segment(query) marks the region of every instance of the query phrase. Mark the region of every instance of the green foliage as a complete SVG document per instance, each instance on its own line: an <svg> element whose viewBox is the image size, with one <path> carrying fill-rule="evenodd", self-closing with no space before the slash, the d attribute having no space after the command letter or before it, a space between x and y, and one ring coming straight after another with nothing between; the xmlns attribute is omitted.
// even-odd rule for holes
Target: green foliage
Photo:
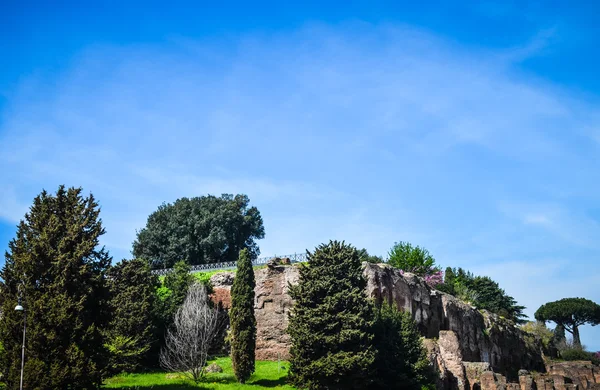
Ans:
<svg viewBox="0 0 600 390"><path fill-rule="evenodd" d="M515 299L507 294L497 283L487 276L475 276L472 273L461 268L455 269L448 267L445 272L445 279L444 284L437 288L440 290L454 295L458 298L479 308L490 311L517 323L521 324L525 322L524 306L518 305Z"/></svg>
<svg viewBox="0 0 600 390"><path fill-rule="evenodd" d="M5 349L0 365L7 388L18 388L20 374L23 315L27 318L27 331L24 387L30 389L50 389L95 388L101 384L103 371L107 361L107 353L103 346L102 330L106 328L108 316L107 293L105 273L110 263L110 257L105 249L99 247L99 237L105 233L99 216L100 210L93 196L83 197L81 189L60 186L55 196L44 191L34 199L33 205L18 226L16 237L10 242L1 273L0 294L2 301L0 324L0 339ZM25 312L14 311L20 289L23 295Z"/></svg>
<svg viewBox="0 0 600 390"><path fill-rule="evenodd" d="M166 304L166 309L164 313L167 319L172 318L178 309L183 303L187 294L188 289L194 280L194 276L190 273L191 269L190 265L183 261L179 261L173 266L173 271L166 275L163 286L170 291L165 302Z"/></svg>
<svg viewBox="0 0 600 390"><path fill-rule="evenodd" d="M456 297L463 301L472 305L478 305L480 300L480 296L478 292L464 284L455 284L453 289Z"/></svg>
<svg viewBox="0 0 600 390"><path fill-rule="evenodd" d="M591 352L586 351L582 348L576 347L569 347L571 348L566 348L560 351L560 359L567 361L590 361L596 365L600 365L600 360L597 355Z"/></svg>
<svg viewBox="0 0 600 390"><path fill-rule="evenodd" d="M435 288L440 291L445 292L452 295L456 295L455 286L456 276L452 267L447 267L444 273L444 283L440 284Z"/></svg>
<svg viewBox="0 0 600 390"><path fill-rule="evenodd" d="M375 264L384 263L384 259L380 256L370 255L367 250L368 249L362 248L364 249L359 250L359 256L363 262L367 262Z"/></svg>
<svg viewBox="0 0 600 390"><path fill-rule="evenodd" d="M564 326L557 324L553 332L553 343L557 348L561 349L561 347L566 346L567 342L566 337Z"/></svg>
<svg viewBox="0 0 600 390"><path fill-rule="evenodd" d="M157 286L155 292L156 296L154 308L155 332L154 339L159 340L159 343L153 343L149 354L149 365L154 366L158 366L158 357L160 352L160 348L163 343L165 332L171 326L175 314L184 301L189 287L196 278L190 273L191 267L186 262L180 261L175 264L173 271L166 275L163 280L162 286Z"/></svg>
<svg viewBox="0 0 600 390"><path fill-rule="evenodd" d="M149 342L141 337L135 336L126 336L115 333L110 333L106 336L106 340L104 346L108 351L110 355L110 362L109 369L111 373L130 372L135 372L145 354L150 350L150 346Z"/></svg>
<svg viewBox="0 0 600 390"><path fill-rule="evenodd" d="M193 265L224 261L233 261L237 259L240 250L247 248L252 258L257 257L260 252L255 240L264 238L264 230L262 218L256 207L249 207L249 198L245 195L231 195L225 194L220 197L210 196L179 199L172 204L163 204L148 218L146 227L139 231L133 246L133 254L150 262L152 268L171 268L178 260L183 260L187 263Z"/></svg>
<svg viewBox="0 0 600 390"><path fill-rule="evenodd" d="M427 249L418 246L414 247L409 242L402 242L395 243L388 254L389 258L388 263L394 267L404 271L414 273L421 276L437 271L434 259Z"/></svg>
<svg viewBox="0 0 600 390"><path fill-rule="evenodd" d="M336 388L341 389L364 389L371 383L375 352L373 346L373 309L365 295L366 281L362 272L359 252L353 247L342 242L331 241L318 247L313 253L307 252L308 263L299 265L299 284L290 287L290 295L296 302L291 311L288 329L292 342L290 351L291 361L290 378L297 387L312 389Z"/></svg>
<svg viewBox="0 0 600 390"><path fill-rule="evenodd" d="M548 349L551 345L555 336L554 332L546 327L544 323L539 322L535 321L529 321L521 325L521 329L529 334L533 335L537 339L541 341L543 348Z"/></svg>
<svg viewBox="0 0 600 390"><path fill-rule="evenodd" d="M387 303L375 309L375 335L374 344L377 350L375 361L375 382L372 388L383 389L420 389L434 384L434 373L427 356L426 351L422 344L421 337L414 321L409 313L400 311Z"/></svg>
<svg viewBox="0 0 600 390"><path fill-rule="evenodd" d="M583 298L565 298L560 300L544 304L535 312L535 318L539 321L551 321L562 327L567 331L573 335L573 342L576 346L581 347L581 342L578 327L585 324L589 324L593 326L600 324L600 305L590 300Z"/></svg>
<svg viewBox="0 0 600 390"><path fill-rule="evenodd" d="M109 269L107 281L110 295L110 313L111 319L106 334L107 339L105 346L111 351L110 368L112 372L134 371L148 358L147 353L150 349L150 345L155 343L156 331L155 311L157 295L155 292L158 287L158 278L152 274L146 261L139 259L124 260Z"/></svg>
<svg viewBox="0 0 600 390"><path fill-rule="evenodd" d="M232 363L236 377L240 383L244 383L249 379L255 368L256 326L256 322L254 314L254 299L255 277L249 250L245 249L240 252L237 267L237 272L231 290L231 306L229 314L230 318L231 332L230 338Z"/></svg>

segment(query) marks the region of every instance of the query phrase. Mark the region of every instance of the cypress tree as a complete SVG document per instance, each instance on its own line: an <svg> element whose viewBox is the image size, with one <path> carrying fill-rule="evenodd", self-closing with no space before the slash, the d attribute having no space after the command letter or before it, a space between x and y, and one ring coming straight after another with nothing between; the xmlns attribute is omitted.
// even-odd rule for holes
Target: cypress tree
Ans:
<svg viewBox="0 0 600 390"><path fill-rule="evenodd" d="M245 249L240 252L237 267L237 272L231 290L231 307L229 312L231 328L231 354L233 367L236 377L240 383L244 383L249 379L255 368L256 326L256 322L254 314L254 298L255 278L251 260L248 249Z"/></svg>
<svg viewBox="0 0 600 390"><path fill-rule="evenodd" d="M110 368L112 372L134 371L143 363L150 363L146 360L151 345L155 344L156 329L154 312L158 282L157 276L152 274L149 265L145 260L135 259L131 260L124 260L109 269L107 278L110 295L110 308L111 318L106 335L106 346L111 354L110 359Z"/></svg>
<svg viewBox="0 0 600 390"><path fill-rule="evenodd" d="M290 287L290 295L296 302L291 312L288 330L292 340L290 365L290 377L295 387L313 389L363 389L368 387L371 382L375 354L373 346L373 308L365 294L366 280L362 272L360 253L355 248L342 242L330 241L327 245L321 244L313 253L307 252L308 262L299 266L299 284Z"/></svg>
<svg viewBox="0 0 600 390"><path fill-rule="evenodd" d="M100 236L105 233L99 214L100 210L93 196L83 197L81 188L68 188L60 186L55 196L44 191L34 199L33 205L18 226L16 236L9 244L5 264L1 272L0 293L2 300L0 327L0 339L5 349L0 366L3 372L3 378L8 388L18 388L21 362L21 346L24 314L27 321L27 330L24 387L31 389L86 389L99 387L107 360L101 333L107 322L107 294L104 274L111 261L107 250L98 247ZM15 312L14 307L21 293L25 312Z"/></svg>

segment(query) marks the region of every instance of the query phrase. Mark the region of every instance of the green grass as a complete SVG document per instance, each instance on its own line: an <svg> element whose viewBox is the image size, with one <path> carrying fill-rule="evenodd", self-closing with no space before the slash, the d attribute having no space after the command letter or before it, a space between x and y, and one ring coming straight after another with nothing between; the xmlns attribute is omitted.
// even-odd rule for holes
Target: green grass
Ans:
<svg viewBox="0 0 600 390"><path fill-rule="evenodd" d="M226 272L231 272L228 270L213 270L215 271L199 272L192 273L195 279L203 283L204 284L208 284L210 280L211 277L216 274ZM234 271L236 270L231 270Z"/></svg>
<svg viewBox="0 0 600 390"><path fill-rule="evenodd" d="M235 378L229 357L215 359L209 363L215 363L223 368L223 372L206 374L205 378L197 386L191 381L185 379L182 375L162 372L133 374L124 374L116 376L107 380L104 388L147 390L151 389L162 390L210 389L295 389L286 384L289 364L285 362L257 361L255 372L246 384L239 384Z"/></svg>

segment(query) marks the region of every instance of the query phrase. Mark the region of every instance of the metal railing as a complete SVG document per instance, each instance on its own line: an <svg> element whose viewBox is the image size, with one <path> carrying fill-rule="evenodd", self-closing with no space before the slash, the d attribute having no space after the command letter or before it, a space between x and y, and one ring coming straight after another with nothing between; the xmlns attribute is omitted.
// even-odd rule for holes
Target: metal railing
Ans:
<svg viewBox="0 0 600 390"><path fill-rule="evenodd" d="M237 261L231 261L229 262L225 262L211 263L191 266L191 273L219 270L235 269L237 265ZM284 258L289 258L292 263L300 263L306 261L306 253L295 253L290 255L280 255L258 258L252 261L254 266L265 265L272 259L277 258L283 259ZM154 275L162 276L172 272L173 268L166 268L164 269L156 269L151 271Z"/></svg>

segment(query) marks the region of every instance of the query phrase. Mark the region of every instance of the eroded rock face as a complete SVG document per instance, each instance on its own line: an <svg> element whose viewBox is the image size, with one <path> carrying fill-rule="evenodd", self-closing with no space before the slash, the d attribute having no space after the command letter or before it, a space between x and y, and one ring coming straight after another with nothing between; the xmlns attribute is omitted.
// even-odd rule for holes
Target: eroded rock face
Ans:
<svg viewBox="0 0 600 390"><path fill-rule="evenodd" d="M273 265L255 272L256 283L255 292L255 314L257 325L257 336L256 359L263 360L274 360L281 359L285 360L289 358L290 336L286 333L289 311L294 302L289 295L289 285L298 284L298 268L293 266Z"/></svg>
<svg viewBox="0 0 600 390"><path fill-rule="evenodd" d="M221 272L214 275L210 277L210 282L213 288L213 292L211 295L211 299L216 303L220 303L225 309L229 309L231 306L231 289L233 282L235 274L234 272Z"/></svg>
<svg viewBox="0 0 600 390"><path fill-rule="evenodd" d="M404 273L385 264L365 264L364 273L368 280L367 295L379 302L384 300L412 314L423 336L430 338L438 338L442 341L441 331L454 331L458 341L461 360L471 362L484 362L489 363L493 371L501 373L517 380L518 369L525 368L540 371L544 371L544 364L540 351L540 346L528 344L522 331L509 321L500 318L486 311L480 311L455 297L430 288L423 280L410 273Z"/></svg>

